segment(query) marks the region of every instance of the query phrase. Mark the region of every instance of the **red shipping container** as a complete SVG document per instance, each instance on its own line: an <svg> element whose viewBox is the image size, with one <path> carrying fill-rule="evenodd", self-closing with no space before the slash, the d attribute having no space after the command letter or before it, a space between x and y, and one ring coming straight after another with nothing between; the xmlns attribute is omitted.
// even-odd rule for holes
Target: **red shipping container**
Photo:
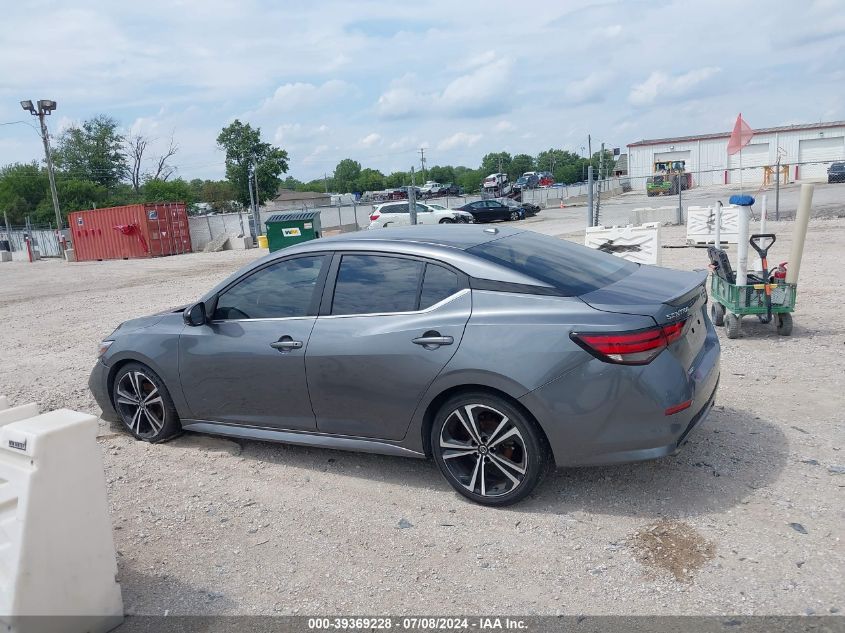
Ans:
<svg viewBox="0 0 845 633"><path fill-rule="evenodd" d="M180 202L172 203L146 203L73 212L69 214L69 225L77 261L158 257L192 252L186 205Z"/></svg>

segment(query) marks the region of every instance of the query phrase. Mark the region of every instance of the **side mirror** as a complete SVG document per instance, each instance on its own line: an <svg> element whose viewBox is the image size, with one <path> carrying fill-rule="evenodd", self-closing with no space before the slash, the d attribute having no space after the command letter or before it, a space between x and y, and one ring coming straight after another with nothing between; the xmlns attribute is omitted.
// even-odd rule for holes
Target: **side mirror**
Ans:
<svg viewBox="0 0 845 633"><path fill-rule="evenodd" d="M191 326L200 326L206 324L206 315L204 302L199 302L192 305L185 309L183 313L183 318L186 325Z"/></svg>

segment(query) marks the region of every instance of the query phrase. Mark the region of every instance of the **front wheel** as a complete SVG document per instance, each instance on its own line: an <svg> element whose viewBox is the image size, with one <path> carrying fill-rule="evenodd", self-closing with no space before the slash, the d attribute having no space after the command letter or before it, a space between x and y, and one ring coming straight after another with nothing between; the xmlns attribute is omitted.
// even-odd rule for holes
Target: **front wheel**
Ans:
<svg viewBox="0 0 845 633"><path fill-rule="evenodd" d="M741 337L741 318L730 312L728 312L725 316L724 322L728 339L735 339Z"/></svg>
<svg viewBox="0 0 845 633"><path fill-rule="evenodd" d="M444 218L439 221L439 224L451 224L455 222L452 219L448 218Z"/></svg>
<svg viewBox="0 0 845 633"><path fill-rule="evenodd" d="M113 384L113 403L125 427L138 439L154 443L161 442L178 435L181 431L181 425L173 402L162 380L148 367L140 363L132 362L121 367L115 376Z"/></svg>
<svg viewBox="0 0 845 633"><path fill-rule="evenodd" d="M546 470L549 462L548 451L545 440L533 422L520 411L503 399L483 393L471 393L452 398L441 407L433 424L431 434L432 453L439 469L451 486L462 495L479 504L490 506L506 506L521 500L536 487Z"/></svg>
<svg viewBox="0 0 845 633"><path fill-rule="evenodd" d="M520 216L519 212L515 211L514 211L510 213L509 220L512 221L516 221L520 220Z"/></svg>
<svg viewBox="0 0 845 633"><path fill-rule="evenodd" d="M791 313L784 313L776 315L776 330L779 335L784 336L790 336L793 328L793 321Z"/></svg>

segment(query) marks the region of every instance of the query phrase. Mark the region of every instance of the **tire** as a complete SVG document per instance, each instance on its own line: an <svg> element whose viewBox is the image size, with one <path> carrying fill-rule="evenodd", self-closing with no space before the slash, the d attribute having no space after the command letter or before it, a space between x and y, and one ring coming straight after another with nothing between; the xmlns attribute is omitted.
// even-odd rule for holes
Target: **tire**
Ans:
<svg viewBox="0 0 845 633"><path fill-rule="evenodd" d="M775 315L776 321L776 330L779 336L790 336L793 328L793 321L791 313L783 313Z"/></svg>
<svg viewBox="0 0 845 633"><path fill-rule="evenodd" d="M130 433L137 439L153 443L163 442L180 434L182 429L174 404L166 387L158 375L145 365L133 361L120 368L114 378L112 393L113 404L123 424ZM139 406L142 397L144 404Z"/></svg>
<svg viewBox="0 0 845 633"><path fill-rule="evenodd" d="M439 224L451 224L455 222L452 219L448 218L444 218L439 221Z"/></svg>
<svg viewBox="0 0 845 633"><path fill-rule="evenodd" d="M441 473L452 487L463 496L482 505L500 507L516 503L529 495L542 478L550 462L547 442L532 420L504 399L484 393L477 392L456 396L444 403L436 415L431 432L432 454Z"/></svg>
<svg viewBox="0 0 845 633"><path fill-rule="evenodd" d="M735 339L741 337L741 318L730 312L727 312L724 318L724 323L726 330L727 337L730 339Z"/></svg>
<svg viewBox="0 0 845 633"><path fill-rule="evenodd" d="M717 302L713 302L711 305L711 319L715 326L724 326L725 311L725 307L721 303Z"/></svg>
<svg viewBox="0 0 845 633"><path fill-rule="evenodd" d="M511 221L516 221L520 220L520 213L517 211L513 211L512 213L511 211L509 218L507 218Z"/></svg>

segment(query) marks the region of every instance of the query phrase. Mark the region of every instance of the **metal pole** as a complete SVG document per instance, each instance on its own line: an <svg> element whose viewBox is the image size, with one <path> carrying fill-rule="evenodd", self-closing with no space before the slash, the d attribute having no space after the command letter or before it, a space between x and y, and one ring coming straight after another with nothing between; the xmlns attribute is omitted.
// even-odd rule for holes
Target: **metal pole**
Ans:
<svg viewBox="0 0 845 633"><path fill-rule="evenodd" d="M408 201L411 225L416 225L417 223L416 197L415 186L414 168L412 165L411 170L411 179L412 185L408 189Z"/></svg>
<svg viewBox="0 0 845 633"><path fill-rule="evenodd" d="M51 191L52 198L58 229L60 232L63 226L56 186L53 166L49 142L49 136L47 127L43 116L45 116L39 105L39 111L38 116L40 123L45 155L48 171L48 175Z"/></svg>
<svg viewBox="0 0 845 633"><path fill-rule="evenodd" d="M255 164L253 166L254 193L255 195L256 216L256 220L260 225L260 202L259 189L257 175L257 170ZM263 231L260 232L263 234Z"/></svg>
<svg viewBox="0 0 845 633"><path fill-rule="evenodd" d="M682 183L681 178L682 174L677 174L678 198L678 225L682 225L683 223L682 195Z"/></svg>
<svg viewBox="0 0 845 633"><path fill-rule="evenodd" d="M248 186L251 206L252 210L254 226L255 235L254 236L255 243L257 244L260 233L259 223L260 221L257 208L255 204L255 199L253 195L252 178L250 173L248 171Z"/></svg>
<svg viewBox="0 0 845 633"><path fill-rule="evenodd" d="M603 178L604 156L604 150L605 144L602 142L600 152L599 167L598 194L596 200L595 217L593 226L598 226L599 224L600 213L601 195L603 184L602 176Z"/></svg>
<svg viewBox="0 0 845 633"><path fill-rule="evenodd" d="M12 244L12 240L11 229L7 214L8 213L4 210L3 214L7 233L7 238L9 242L9 246L10 252L14 252L14 248Z"/></svg>
<svg viewBox="0 0 845 633"><path fill-rule="evenodd" d="M592 165L588 165L588 186L587 195L588 201L587 218L587 226L593 226L593 169Z"/></svg>
<svg viewBox="0 0 845 633"><path fill-rule="evenodd" d="M776 177L776 182L775 215L775 220L779 222L779 193L781 173L780 170L780 156L779 154L776 163L777 170Z"/></svg>

